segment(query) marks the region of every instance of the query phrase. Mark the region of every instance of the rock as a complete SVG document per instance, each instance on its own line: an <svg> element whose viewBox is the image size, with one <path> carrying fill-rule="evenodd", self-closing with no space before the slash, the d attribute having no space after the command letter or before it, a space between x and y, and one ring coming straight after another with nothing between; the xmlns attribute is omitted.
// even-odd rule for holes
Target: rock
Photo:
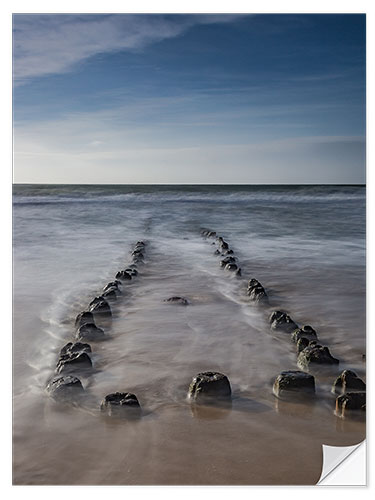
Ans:
<svg viewBox="0 0 375 500"><path fill-rule="evenodd" d="M362 392L366 390L366 384L358 377L356 373L350 370L344 370L337 378L334 383L332 387L332 392L338 394L343 394L349 391L351 392L358 391Z"/></svg>
<svg viewBox="0 0 375 500"><path fill-rule="evenodd" d="M136 257L143 260L144 258L144 256L141 250L135 250L130 254L134 257Z"/></svg>
<svg viewBox="0 0 375 500"><path fill-rule="evenodd" d="M205 228L202 228L200 232L201 235L203 236L207 236L209 232L209 230Z"/></svg>
<svg viewBox="0 0 375 500"><path fill-rule="evenodd" d="M303 337L297 341L297 354L298 354L309 345L310 341L307 338Z"/></svg>
<svg viewBox="0 0 375 500"><path fill-rule="evenodd" d="M77 370L88 369L92 369L92 364L90 356L85 352L75 352L77 353L72 353L61 355L57 363L56 369L57 373L69 373Z"/></svg>
<svg viewBox="0 0 375 500"><path fill-rule="evenodd" d="M235 274L237 275L235 276L241 277L241 268L238 268Z"/></svg>
<svg viewBox="0 0 375 500"><path fill-rule="evenodd" d="M233 255L233 253L234 253L232 249L228 249L224 251L223 254L224 255Z"/></svg>
<svg viewBox="0 0 375 500"><path fill-rule="evenodd" d="M60 356L63 356L67 354L79 353L83 352L87 353L91 353L91 347L89 344L80 342L74 342L76 343L68 342L60 351Z"/></svg>
<svg viewBox="0 0 375 500"><path fill-rule="evenodd" d="M103 296L97 296L99 297L95 297L89 304L89 309L94 305L104 300L105 300Z"/></svg>
<svg viewBox="0 0 375 500"><path fill-rule="evenodd" d="M270 317L271 329L283 331L287 333L290 333L298 328L298 326L291 318L287 313L280 311L274 311Z"/></svg>
<svg viewBox="0 0 375 500"><path fill-rule="evenodd" d="M124 271L126 272L132 276L137 276L138 274L138 272L136 268L128 268Z"/></svg>
<svg viewBox="0 0 375 500"><path fill-rule="evenodd" d="M104 331L96 326L95 323L86 323L82 325L81 325L77 331L76 336L78 340L89 341L99 341L104 339L105 338Z"/></svg>
<svg viewBox="0 0 375 500"><path fill-rule="evenodd" d="M220 261L220 265L221 267L225 267L228 264L235 263L236 261L235 257L231 256L228 256L224 258L224 259Z"/></svg>
<svg viewBox="0 0 375 500"><path fill-rule="evenodd" d="M92 304L89 309L92 313L103 316L110 317L112 316L111 309L108 303L105 299L101 298L99 298L100 300Z"/></svg>
<svg viewBox="0 0 375 500"><path fill-rule="evenodd" d="M140 406L139 402L137 398L134 394L128 393L123 393L118 392L107 395L101 403L100 407L101 411L105 411L109 416L117 416L136 417L140 416Z"/></svg>
<svg viewBox="0 0 375 500"><path fill-rule="evenodd" d="M296 343L297 343L299 339L304 338L305 338L310 341L314 340L318 340L316 332L311 326L306 325L294 331L291 335L291 340Z"/></svg>
<svg viewBox="0 0 375 500"><path fill-rule="evenodd" d="M232 271L234 271L238 270L238 266L234 263L229 263L225 265L225 270Z"/></svg>
<svg viewBox="0 0 375 500"><path fill-rule="evenodd" d="M143 258L138 255L134 255L136 256L133 256L132 262L135 267L138 264L143 264L144 262Z"/></svg>
<svg viewBox="0 0 375 500"><path fill-rule="evenodd" d="M217 248L214 253L214 255L220 255L221 253Z"/></svg>
<svg viewBox="0 0 375 500"><path fill-rule="evenodd" d="M268 297L266 292L264 288L259 281L255 279L251 279L248 284L247 293L247 294L250 298L252 300L256 302L268 302Z"/></svg>
<svg viewBox="0 0 375 500"><path fill-rule="evenodd" d="M342 418L345 418L345 413L349 410L361 410L366 411L366 392L348 392L341 395L336 398L336 415Z"/></svg>
<svg viewBox="0 0 375 500"><path fill-rule="evenodd" d="M145 248L146 244L142 241L137 241L135 246L140 246L144 248Z"/></svg>
<svg viewBox="0 0 375 500"><path fill-rule="evenodd" d="M57 399L70 399L78 396L84 393L84 390L80 380L77 377L68 375L54 377L49 383L46 388L47 392L53 397Z"/></svg>
<svg viewBox="0 0 375 500"><path fill-rule="evenodd" d="M298 366L302 369L309 368L310 364L324 364L328 365L339 364L339 360L338 360L331 355L328 347L319 345L314 342L310 342L308 346L299 353L297 361Z"/></svg>
<svg viewBox="0 0 375 500"><path fill-rule="evenodd" d="M216 372L203 372L196 375L193 379L189 387L188 395L190 399L197 401L207 398L229 398L231 395L231 387L228 379L226 375Z"/></svg>
<svg viewBox="0 0 375 500"><path fill-rule="evenodd" d="M186 298L177 296L173 296L165 300L165 302L176 304L187 305L189 305L189 302Z"/></svg>
<svg viewBox="0 0 375 500"><path fill-rule="evenodd" d="M103 292L102 297L107 300L109 299L113 300L117 300L117 293L120 291L116 288L110 288Z"/></svg>
<svg viewBox="0 0 375 500"><path fill-rule="evenodd" d="M124 270L117 272L116 277L116 279L124 281L125 280L131 280L132 278L132 276Z"/></svg>
<svg viewBox="0 0 375 500"><path fill-rule="evenodd" d="M78 327L86 323L90 323L94 322L94 317L92 313L88 311L85 311L78 314L75 321L75 326Z"/></svg>
<svg viewBox="0 0 375 500"><path fill-rule="evenodd" d="M216 232L214 231L209 231L207 235L207 237L216 237Z"/></svg>
<svg viewBox="0 0 375 500"><path fill-rule="evenodd" d="M275 380L273 387L273 392L277 397L281 397L285 395L291 395L295 394L302 395L307 393L310 394L315 392L315 380L313 376L304 372L300 371L295 371L284 371L279 374Z"/></svg>
<svg viewBox="0 0 375 500"><path fill-rule="evenodd" d="M119 285L121 285L121 281L117 280L110 282L106 285L103 288L103 292L104 292L110 289L116 289L120 294L120 289Z"/></svg>

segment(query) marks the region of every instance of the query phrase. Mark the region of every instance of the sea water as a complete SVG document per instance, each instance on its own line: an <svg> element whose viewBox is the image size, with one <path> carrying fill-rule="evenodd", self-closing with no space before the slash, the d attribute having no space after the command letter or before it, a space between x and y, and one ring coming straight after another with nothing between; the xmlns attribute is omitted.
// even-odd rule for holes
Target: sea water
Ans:
<svg viewBox="0 0 375 500"><path fill-rule="evenodd" d="M210 186L14 185L13 364L14 484L314 484L319 479L322 463L321 444L340 446L356 444L365 438L365 422L359 418L339 419L334 414L335 397L330 392L332 382L342 369L350 368L365 380L365 188L361 186ZM113 277L130 263L130 249L138 239L146 242L145 264L139 267L139 277L124 286L124 294L113 306L113 323L106 331L107 341L92 344L93 373L81 378L87 396L80 405L55 403L44 390L53 375L60 348L75 337L74 319ZM267 316L274 310L286 310L299 325L310 324L317 332L320 340L340 362L339 367L315 372L317 396L302 404L277 400L272 392L272 382L282 370L297 369L295 345L286 334L271 332ZM194 406L185 398L192 376L211 369L228 375L233 391L231 408ZM135 421L103 418L98 407L105 394L118 391L136 393L142 407L142 419ZM242 279L220 268L212 240L202 238L199 231L203 226L215 231L229 243L242 269ZM260 280L269 295L270 307L257 307L246 298L246 283L251 277ZM166 303L168 296L185 296L191 304L185 307Z"/></svg>

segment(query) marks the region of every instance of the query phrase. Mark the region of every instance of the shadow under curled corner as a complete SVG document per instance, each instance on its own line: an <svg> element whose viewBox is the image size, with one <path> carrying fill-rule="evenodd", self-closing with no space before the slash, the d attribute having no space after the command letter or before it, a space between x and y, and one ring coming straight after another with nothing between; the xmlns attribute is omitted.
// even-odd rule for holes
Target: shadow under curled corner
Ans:
<svg viewBox="0 0 375 500"><path fill-rule="evenodd" d="M366 439L362 442L352 446L334 446L322 445L323 453L323 462L321 475L317 485L320 486L339 486L343 485L362 486L366 486Z"/></svg>

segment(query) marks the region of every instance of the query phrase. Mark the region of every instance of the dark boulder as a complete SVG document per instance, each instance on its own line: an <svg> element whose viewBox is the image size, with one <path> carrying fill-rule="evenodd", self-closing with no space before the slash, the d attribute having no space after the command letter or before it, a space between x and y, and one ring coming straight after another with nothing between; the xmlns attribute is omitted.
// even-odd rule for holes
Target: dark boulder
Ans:
<svg viewBox="0 0 375 500"><path fill-rule="evenodd" d="M366 392L348 392L341 395L336 398L336 415L342 418L345 418L345 415L348 410L361 410L366 411Z"/></svg>
<svg viewBox="0 0 375 500"><path fill-rule="evenodd" d="M73 399L78 396L84 393L84 390L80 380L77 377L68 375L54 377L49 383L46 388L47 392L53 397L57 399Z"/></svg>
<svg viewBox="0 0 375 500"><path fill-rule="evenodd" d="M78 327L86 323L90 323L94 322L94 317L92 313L93 312L85 311L78 314L75 321L75 326Z"/></svg>
<svg viewBox="0 0 375 500"><path fill-rule="evenodd" d="M126 272L132 276L137 276L138 274L138 272L136 268L128 268L124 270L126 271L124 272Z"/></svg>
<svg viewBox="0 0 375 500"><path fill-rule="evenodd" d="M290 333L295 330L298 329L298 325L294 322L288 314L282 311L275 311L271 314L270 319L271 329L285 332Z"/></svg>
<svg viewBox="0 0 375 500"><path fill-rule="evenodd" d="M236 261L235 257L231 256L228 256L226 257L220 261L220 265L221 267L225 267L228 264L235 263Z"/></svg>
<svg viewBox="0 0 375 500"><path fill-rule="evenodd" d="M297 354L298 354L309 345L310 341L306 338L305 337L301 337L297 342L297 346L296 351L297 349Z"/></svg>
<svg viewBox="0 0 375 500"><path fill-rule="evenodd" d="M127 280L131 280L132 278L132 276L124 270L120 270L122 271L117 272L116 277L117 280L125 281Z"/></svg>
<svg viewBox="0 0 375 500"><path fill-rule="evenodd" d="M60 356L69 355L73 354L74 353L80 353L84 352L87 353L91 353L91 347L89 344L80 342L74 342L76 343L68 342L60 351Z"/></svg>
<svg viewBox="0 0 375 500"><path fill-rule="evenodd" d="M173 296L165 300L165 302L176 304L187 305L189 305L189 302L186 298L177 296Z"/></svg>
<svg viewBox="0 0 375 500"><path fill-rule="evenodd" d="M140 417L140 406L139 402L137 398L134 394L129 393L125 393L115 392L117 393L112 393L106 396L101 403L100 407L101 411L106 412L110 416L136 417Z"/></svg>
<svg viewBox="0 0 375 500"><path fill-rule="evenodd" d="M328 347L319 345L314 342L310 342L308 346L299 353L297 361L298 366L302 369L309 368L310 364L329 365L339 364L339 360L338 360L331 355Z"/></svg>
<svg viewBox="0 0 375 500"><path fill-rule="evenodd" d="M207 235L207 237L216 237L216 232L214 231L209 231Z"/></svg>
<svg viewBox="0 0 375 500"><path fill-rule="evenodd" d="M313 376L304 372L300 371L295 371L284 371L279 374L275 380L273 387L273 393L278 397L298 395L305 395L306 393L311 394L315 392L315 380Z"/></svg>
<svg viewBox="0 0 375 500"><path fill-rule="evenodd" d="M112 316L111 309L107 301L101 297L99 301L97 301L90 306L89 311L97 315L105 316L106 317L110 317Z"/></svg>
<svg viewBox="0 0 375 500"><path fill-rule="evenodd" d="M248 284L247 293L250 299L256 302L264 302L262 303L268 302L268 297L266 292L264 288L259 281L255 279L251 279Z"/></svg>
<svg viewBox="0 0 375 500"><path fill-rule="evenodd" d="M118 292L119 292L117 288L108 288L107 290L103 292L102 297L106 300L110 299L111 300L117 300L117 296Z"/></svg>
<svg viewBox="0 0 375 500"><path fill-rule="evenodd" d="M104 331L96 326L95 323L86 323L82 325L81 325L77 331L76 336L78 340L87 341L99 341L104 339L105 337Z"/></svg>
<svg viewBox="0 0 375 500"><path fill-rule="evenodd" d="M306 325L296 330L291 334L291 340L296 343L297 343L299 339L304 338L305 338L310 341L314 340L318 340L316 332L311 326Z"/></svg>
<svg viewBox="0 0 375 500"><path fill-rule="evenodd" d="M338 394L343 394L349 391L350 392L359 391L361 392L366 391L366 384L358 377L356 373L350 370L344 370L337 378L334 383L332 388L332 392Z"/></svg>
<svg viewBox="0 0 375 500"><path fill-rule="evenodd" d="M229 263L225 265L225 270L231 271L235 271L239 269L238 268L237 264L233 263Z"/></svg>
<svg viewBox="0 0 375 500"><path fill-rule="evenodd" d="M79 370L86 370L92 368L92 362L90 356L85 352L75 352L77 353L72 353L61 355L57 363L56 370L57 373L70 373Z"/></svg>
<svg viewBox="0 0 375 500"><path fill-rule="evenodd" d="M188 395L190 399L197 401L215 398L215 399L228 398L231 396L231 387L228 379L226 375L216 372L203 372L196 375L193 379L189 387Z"/></svg>
<svg viewBox="0 0 375 500"><path fill-rule="evenodd" d="M97 296L99 297L95 297L89 304L89 311L91 307L92 306L104 300L103 296Z"/></svg>
<svg viewBox="0 0 375 500"><path fill-rule="evenodd" d="M117 280L110 282L106 285L103 288L103 292L104 292L110 289L115 289L119 292L120 292L120 288L119 286L121 285L121 281Z"/></svg>

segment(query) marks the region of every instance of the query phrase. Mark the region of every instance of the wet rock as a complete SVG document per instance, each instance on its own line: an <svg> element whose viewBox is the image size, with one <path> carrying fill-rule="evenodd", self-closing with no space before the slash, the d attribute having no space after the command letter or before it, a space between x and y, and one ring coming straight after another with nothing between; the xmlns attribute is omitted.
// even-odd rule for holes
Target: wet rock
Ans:
<svg viewBox="0 0 375 500"><path fill-rule="evenodd" d="M84 393L84 390L80 380L77 377L68 375L54 377L49 383L46 388L47 392L53 397L57 399L73 399L78 396Z"/></svg>
<svg viewBox="0 0 375 500"><path fill-rule="evenodd" d="M297 346L296 351L297 349L297 354L298 354L309 345L310 341L307 338L303 337L297 341Z"/></svg>
<svg viewBox="0 0 375 500"><path fill-rule="evenodd" d="M186 298L177 296L173 296L165 300L165 302L176 304L187 305L189 305L189 302Z"/></svg>
<svg viewBox="0 0 375 500"><path fill-rule="evenodd" d="M203 372L196 375L193 379L189 387L188 395L190 399L197 401L207 399L205 398L212 399L229 398L231 395L231 387L227 376L218 372Z"/></svg>
<svg viewBox="0 0 375 500"><path fill-rule="evenodd" d="M95 323L86 323L82 325L81 325L77 331L76 334L77 339L81 341L99 341L104 339L105 337L104 331L96 326Z"/></svg>
<svg viewBox="0 0 375 500"><path fill-rule="evenodd" d="M80 342L74 342L76 343L69 342L65 346L64 345L60 351L60 356L69 355L73 354L74 353L91 353L91 347L89 344Z"/></svg>
<svg viewBox="0 0 375 500"><path fill-rule="evenodd" d="M359 410L366 411L366 392L348 392L341 395L336 398L336 415L344 419L348 410Z"/></svg>
<svg viewBox="0 0 375 500"><path fill-rule="evenodd" d="M121 281L117 280L110 282L104 287L103 288L103 292L104 292L110 289L116 289L120 294L120 289Z"/></svg>
<svg viewBox="0 0 375 500"><path fill-rule="evenodd" d="M120 291L116 288L108 288L107 290L103 292L102 297L106 300L110 299L113 300L117 300L117 295L119 292Z"/></svg>
<svg viewBox="0 0 375 500"><path fill-rule="evenodd" d="M132 276L137 276L138 274L138 272L136 268L128 268L124 271L126 272Z"/></svg>
<svg viewBox="0 0 375 500"><path fill-rule="evenodd" d="M137 398L134 394L128 393L123 393L118 392L107 395L101 403L100 407L101 411L105 411L109 416L140 417L140 406L139 402Z"/></svg>
<svg viewBox="0 0 375 500"><path fill-rule="evenodd" d="M132 277L129 273L124 270L120 270L122 271L117 272L116 277L116 279L123 281L130 280L132 279Z"/></svg>
<svg viewBox="0 0 375 500"><path fill-rule="evenodd" d="M136 258L141 259L143 260L144 259L144 255L141 250L135 250L130 254L134 257L138 257Z"/></svg>
<svg viewBox="0 0 375 500"><path fill-rule="evenodd" d="M298 326L291 318L286 312L280 311L275 311L271 314L270 319L271 329L285 332L290 333L298 328Z"/></svg>
<svg viewBox="0 0 375 500"><path fill-rule="evenodd" d="M200 232L201 235L203 236L207 236L210 231L208 229L204 228L202 228Z"/></svg>
<svg viewBox="0 0 375 500"><path fill-rule="evenodd" d="M137 247L141 247L145 248L146 246L146 244L142 241L137 241L135 245Z"/></svg>
<svg viewBox="0 0 375 500"><path fill-rule="evenodd" d="M225 265L225 270L231 271L235 271L239 269L238 268L237 264L233 263L229 263Z"/></svg>
<svg viewBox="0 0 375 500"><path fill-rule="evenodd" d="M78 314L75 321L75 326L78 327L86 323L90 323L94 322L94 317L92 313L93 312L85 311Z"/></svg>
<svg viewBox="0 0 375 500"><path fill-rule="evenodd" d="M91 305L90 306L89 310L93 313L99 315L107 317L111 317L112 316L111 309L107 301L101 297L100 300L97 301Z"/></svg>
<svg viewBox="0 0 375 500"><path fill-rule="evenodd" d="M238 268L235 274L237 275L235 276L241 277L242 273L241 272L241 268Z"/></svg>
<svg viewBox="0 0 375 500"><path fill-rule="evenodd" d="M361 392L366 391L366 385L357 375L354 371L348 370L344 370L337 378L334 383L332 388L332 392L338 394L343 394L349 391L350 392L360 391Z"/></svg>
<svg viewBox="0 0 375 500"><path fill-rule="evenodd" d="M303 327L296 330L291 334L291 340L296 343L297 343L299 339L304 338L305 338L310 341L314 340L318 340L316 332L311 326L307 325L303 326Z"/></svg>
<svg viewBox="0 0 375 500"><path fill-rule="evenodd" d="M247 293L247 294L250 298L252 300L256 302L268 302L268 296L264 288L259 281L255 279L251 279L248 284Z"/></svg>
<svg viewBox="0 0 375 500"><path fill-rule="evenodd" d="M228 264L235 263L236 261L235 257L231 256L228 256L226 257L220 261L220 265L221 267L225 267Z"/></svg>
<svg viewBox="0 0 375 500"><path fill-rule="evenodd" d="M70 373L77 370L86 370L92 368L92 362L90 356L85 352L78 352L74 353L70 353L62 355L59 359L57 363L56 369L57 373Z"/></svg>
<svg viewBox="0 0 375 500"><path fill-rule="evenodd" d="M300 371L295 371L284 371L279 374L275 380L273 387L273 393L278 397L298 395L302 395L311 394L315 392L315 380L313 376L304 372Z"/></svg>
<svg viewBox="0 0 375 500"><path fill-rule="evenodd" d="M222 255L233 255L234 253L232 249L228 249L224 251L223 250Z"/></svg>
<svg viewBox="0 0 375 500"><path fill-rule="evenodd" d="M214 255L220 255L221 253L217 248L214 253Z"/></svg>
<svg viewBox="0 0 375 500"><path fill-rule="evenodd" d="M339 360L338 360L331 355L328 347L319 345L314 342L310 342L308 346L299 353L297 361L298 366L303 369L309 368L310 364L317 364L330 365L339 364Z"/></svg>
<svg viewBox="0 0 375 500"><path fill-rule="evenodd" d="M207 237L216 237L216 232L214 231L209 231L207 235Z"/></svg>
<svg viewBox="0 0 375 500"><path fill-rule="evenodd" d="M96 297L91 301L89 305L89 309L94 305L104 300L103 296L100 296Z"/></svg>

